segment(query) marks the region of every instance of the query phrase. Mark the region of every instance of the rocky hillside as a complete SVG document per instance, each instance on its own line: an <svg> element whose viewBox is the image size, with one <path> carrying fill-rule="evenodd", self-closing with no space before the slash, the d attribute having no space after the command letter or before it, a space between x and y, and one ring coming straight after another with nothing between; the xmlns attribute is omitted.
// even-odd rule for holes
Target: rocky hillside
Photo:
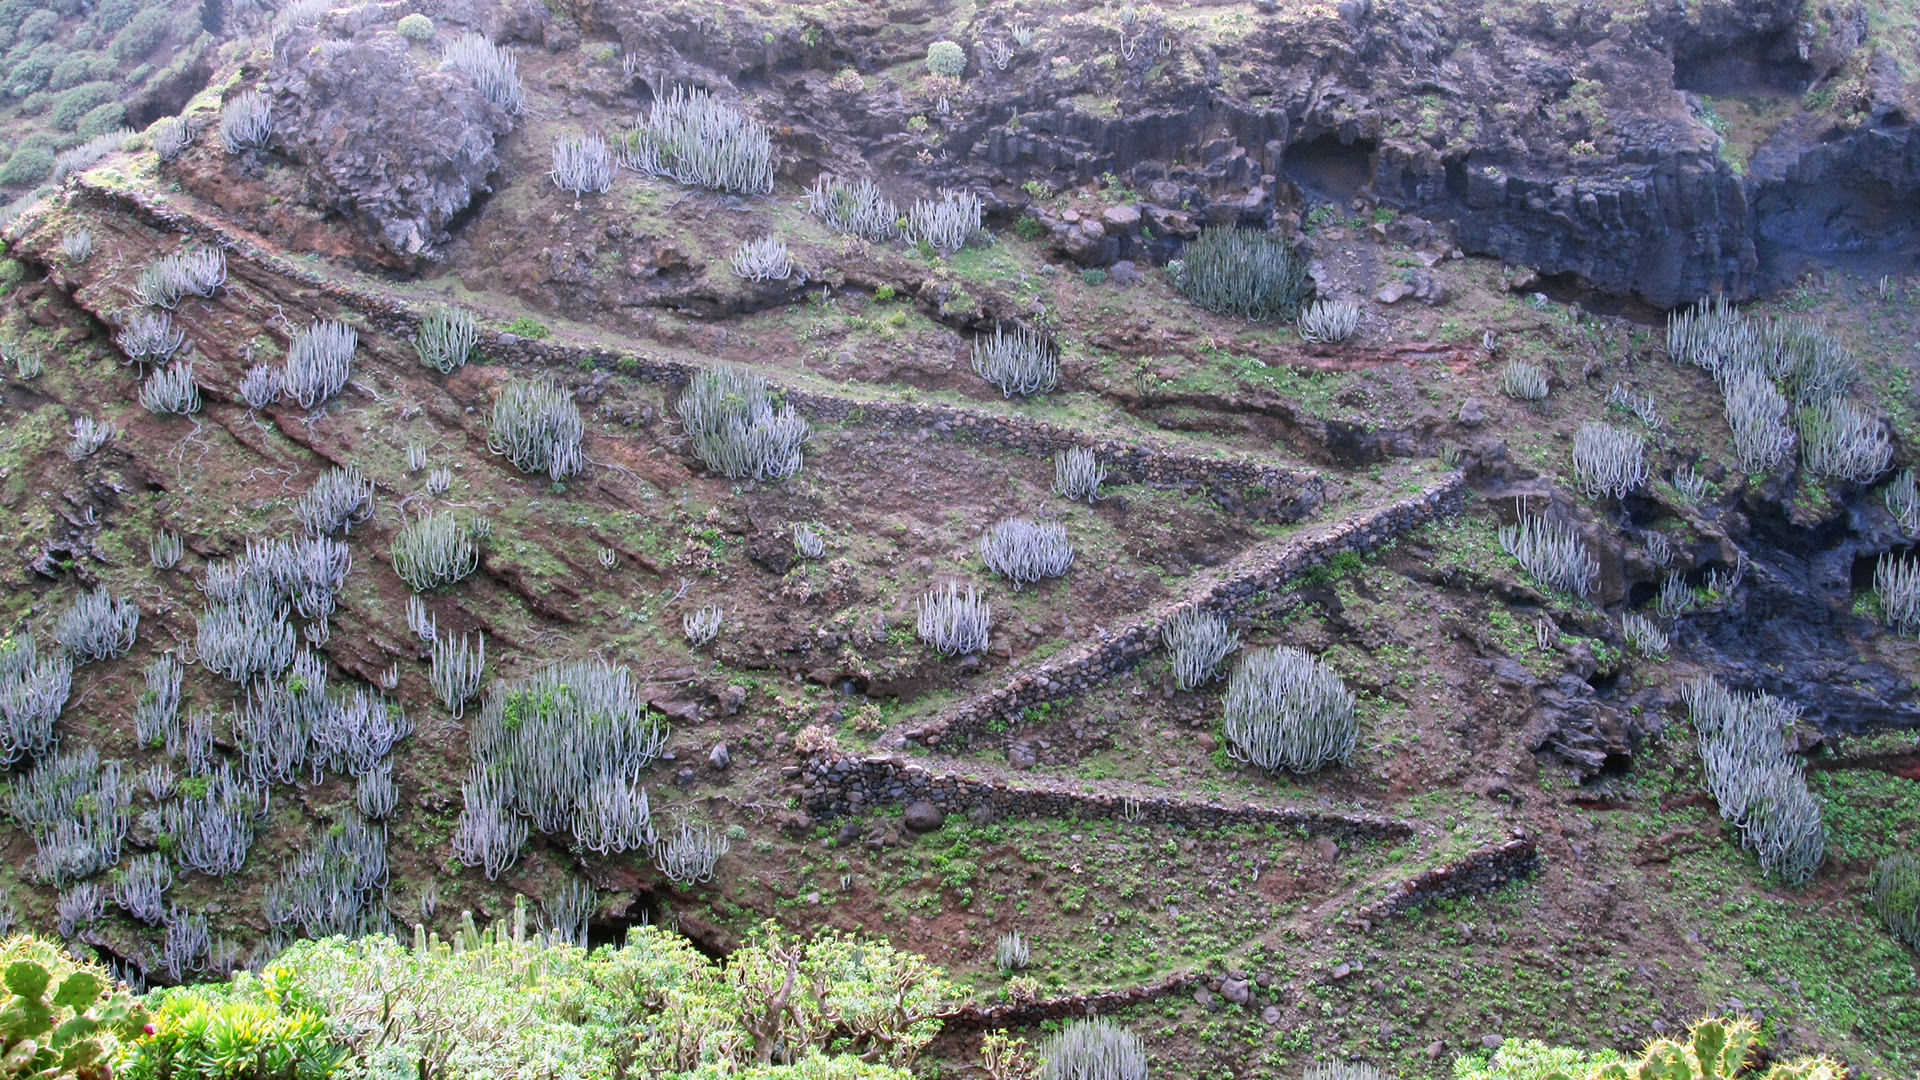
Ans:
<svg viewBox="0 0 1920 1080"><path fill-rule="evenodd" d="M1154 1076L1294 1076L1312 1062L1367 1062L1393 1077L1528 1076L1526 1040L1623 1049L1712 1013L1751 1016L1772 1060L1827 1053L1867 1080L1919 1070L1920 966L1905 900L1920 822L1920 494L1916 496L1920 21L1898 4L1261 2L743 5L403 1L218 11L190 89L17 206L0 269L0 757L8 770L4 922L56 935L137 986L162 988L270 963L293 938L503 930L521 897L551 935L598 946L652 922L651 949L746 963L770 947L762 925L886 938L940 994L915 1075L1008 1076L1068 1019L1098 1012L1140 1035Z"/></svg>

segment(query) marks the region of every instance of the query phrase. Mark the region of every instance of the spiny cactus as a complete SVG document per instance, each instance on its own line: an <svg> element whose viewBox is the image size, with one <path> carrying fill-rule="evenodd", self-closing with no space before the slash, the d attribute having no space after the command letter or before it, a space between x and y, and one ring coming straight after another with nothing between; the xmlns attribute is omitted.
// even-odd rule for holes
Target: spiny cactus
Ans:
<svg viewBox="0 0 1920 1080"><path fill-rule="evenodd" d="M1174 288L1196 305L1215 312L1259 321L1295 319L1312 294L1314 286L1307 273L1307 265L1286 241L1273 234L1229 227L1209 228L1188 245L1180 258L1166 267Z"/></svg>
<svg viewBox="0 0 1920 1080"><path fill-rule="evenodd" d="M1350 339L1357 330L1361 312L1357 304L1347 301L1316 301L1303 309L1296 321L1296 328L1302 340L1313 343L1338 343Z"/></svg>
<svg viewBox="0 0 1920 1080"><path fill-rule="evenodd" d="M1051 338L1044 331L1007 323L996 323L993 333L976 336L972 346L972 363L977 374L1003 392L1003 397L1026 396L1050 391L1058 384L1059 374L1058 350Z"/></svg>
<svg viewBox="0 0 1920 1080"><path fill-rule="evenodd" d="M1825 837L1820 802L1805 782L1803 760L1787 751L1784 736L1800 716L1799 706L1764 693L1732 692L1711 678L1688 681L1682 689L1696 733L1707 784L1723 817L1738 830L1742 845L1755 852L1762 869L1795 886L1809 881L1825 858Z"/></svg>
<svg viewBox="0 0 1920 1080"><path fill-rule="evenodd" d="M55 623L53 637L80 663L117 657L130 649L135 641L141 610L131 599L116 597L103 588L81 593Z"/></svg>
<svg viewBox="0 0 1920 1080"><path fill-rule="evenodd" d="M924 595L920 600L917 626L918 638L937 651L949 656L984 651L988 642L991 619L991 607L970 583L963 594L957 581L949 581Z"/></svg>
<svg viewBox="0 0 1920 1080"><path fill-rule="evenodd" d="M1572 526L1523 511L1519 519L1513 526L1501 526L1497 532L1501 547L1531 575L1547 587L1579 597L1585 597L1597 579L1599 570L1598 563Z"/></svg>
<svg viewBox="0 0 1920 1080"><path fill-rule="evenodd" d="M411 520L404 526L392 544L391 557L396 573L416 592L424 592L455 583L478 567L478 551L469 527L449 511L439 511Z"/></svg>
<svg viewBox="0 0 1920 1080"><path fill-rule="evenodd" d="M604 139L597 135L591 135L557 139L553 145L550 177L557 187L576 196L576 209L579 195L589 193L604 193L612 188L614 162Z"/></svg>
<svg viewBox="0 0 1920 1080"><path fill-rule="evenodd" d="M115 343L121 350L129 363L136 363L144 365L165 363L186 344L185 333L174 324L170 314L163 312L136 312L130 315L116 336Z"/></svg>
<svg viewBox="0 0 1920 1080"><path fill-rule="evenodd" d="M697 825L683 818L666 835L656 838L652 848L656 867L678 884L687 885L703 883L713 878L719 860L731 847L725 834L707 825Z"/></svg>
<svg viewBox="0 0 1920 1080"><path fill-rule="evenodd" d="M1820 1056L1772 1064L1765 1073L1747 1072L1749 1061L1761 1043L1758 1027L1746 1018L1731 1020L1710 1018L1693 1023L1684 1041L1662 1038L1648 1043L1638 1061L1605 1063L1583 1077L1570 1076L1564 1071L1549 1072L1542 1080L1733 1080L1744 1075L1749 1080L1844 1080L1847 1071L1836 1062Z"/></svg>
<svg viewBox="0 0 1920 1080"><path fill-rule="evenodd" d="M1877 912L1893 934L1911 948L1920 952L1920 857L1911 853L1881 858L1871 878L1870 895Z"/></svg>
<svg viewBox="0 0 1920 1080"><path fill-rule="evenodd" d="M570 394L551 379L543 376L531 379L516 379L504 384L494 405L488 427L489 450L507 457L525 472L544 475L555 483L580 472L584 459L580 443L584 434L584 421Z"/></svg>
<svg viewBox="0 0 1920 1080"><path fill-rule="evenodd" d="M1294 646L1278 646L1249 653L1233 671L1222 702L1230 755L1269 771L1312 772L1332 762L1346 762L1358 737L1354 696L1331 667Z"/></svg>
<svg viewBox="0 0 1920 1080"><path fill-rule="evenodd" d="M1583 423L1575 434L1572 450L1572 465L1576 484L1589 498L1622 497L1646 481L1645 438L1638 432L1615 427L1598 421Z"/></svg>
<svg viewBox="0 0 1920 1080"><path fill-rule="evenodd" d="M811 427L789 404L778 404L765 378L723 363L697 371L675 404L697 457L711 469L731 479L780 480L797 473L803 462L802 450Z"/></svg>
<svg viewBox="0 0 1920 1080"><path fill-rule="evenodd" d="M77 963L48 943L26 936L8 940L0 949L5 994L0 996L0 1056L10 1077L39 1080L106 1080L122 1046L140 1038L149 1014L123 989L114 988L110 973L96 965Z"/></svg>
<svg viewBox="0 0 1920 1080"><path fill-rule="evenodd" d="M1531 401L1541 401L1549 395L1549 379L1546 370L1538 364L1516 358L1508 361L1500 369L1499 384L1503 393L1518 400Z"/></svg>
<svg viewBox="0 0 1920 1080"><path fill-rule="evenodd" d="M735 275L747 280L758 282L773 280L784 281L792 276L795 268L788 246L782 238L770 235L759 239L743 242L734 252L730 264Z"/></svg>
<svg viewBox="0 0 1920 1080"><path fill-rule="evenodd" d="M772 191L775 155L770 131L761 123L737 109L717 101L705 91L676 86L655 102L648 117L628 130L620 140L620 165L636 171L670 178L681 184L737 194L758 195Z"/></svg>
<svg viewBox="0 0 1920 1080"><path fill-rule="evenodd" d="M417 353L423 365L445 374L456 370L465 364L478 339L477 323L472 314L464 309L440 304L431 310L421 320L413 341Z"/></svg>
<svg viewBox="0 0 1920 1080"><path fill-rule="evenodd" d="M471 77L483 97L516 116L524 111L524 90L517 73L516 61L506 47L493 45L482 34L470 32L445 44L442 67L459 71Z"/></svg>
<svg viewBox="0 0 1920 1080"><path fill-rule="evenodd" d="M885 196L869 178L850 183L838 181L822 173L804 195L808 211L838 231L855 235L876 243L883 243L893 238L897 231L900 213L896 204Z"/></svg>
<svg viewBox="0 0 1920 1080"><path fill-rule="evenodd" d="M1029 966L1031 957L1029 945L1017 930L1001 935L997 941L995 953L996 965L1002 972L1011 972L1024 969Z"/></svg>
<svg viewBox="0 0 1920 1080"><path fill-rule="evenodd" d="M317 478L311 488L295 503L294 514L311 536L320 536L342 531L350 533L352 526L366 521L373 513L373 481L362 474L355 466L331 468Z"/></svg>
<svg viewBox="0 0 1920 1080"><path fill-rule="evenodd" d="M1017 590L1042 578L1063 576L1070 567L1073 559L1073 548L1063 525L1056 522L1036 522L1023 518L1013 518L999 523L984 533L977 547L986 568L1008 578Z"/></svg>
<svg viewBox="0 0 1920 1080"><path fill-rule="evenodd" d="M906 235L909 241L916 244L925 244L944 255L957 252L975 237L982 234L982 203L980 198L971 192L943 190L935 200L917 200L907 217Z"/></svg>
<svg viewBox="0 0 1920 1080"><path fill-rule="evenodd" d="M138 400L148 411L157 415L185 415L198 412L201 406L200 388L195 380L193 364L189 362L177 362L152 372L144 381L138 393Z"/></svg>
<svg viewBox="0 0 1920 1080"><path fill-rule="evenodd" d="M724 611L719 605L707 605L683 616L683 631L690 646L696 648L706 644L716 638L724 619Z"/></svg>
<svg viewBox="0 0 1920 1080"><path fill-rule="evenodd" d="M223 146L228 154L237 154L250 149L264 149L271 137L273 129L271 104L263 94L253 90L243 92L225 104L221 112L220 130Z"/></svg>
<svg viewBox="0 0 1920 1080"><path fill-rule="evenodd" d="M1240 639L1219 614L1188 608L1176 614L1162 627L1163 643L1169 652L1177 686L1183 690L1192 690L1214 678L1221 661L1239 647Z"/></svg>
<svg viewBox="0 0 1920 1080"><path fill-rule="evenodd" d="M283 388L302 408L311 410L325 403L345 386L350 376L353 355L358 343L357 332L345 323L334 321L315 321L310 327L295 334L289 346L282 381Z"/></svg>
<svg viewBox="0 0 1920 1080"><path fill-rule="evenodd" d="M1071 1020L1060 1032L1043 1043L1040 1052L1046 1063L1040 1072L1041 1080L1145 1080L1149 1072L1144 1045L1138 1035L1103 1018Z"/></svg>
<svg viewBox="0 0 1920 1080"><path fill-rule="evenodd" d="M1084 500L1091 503L1098 499L1099 486L1106 476L1106 470L1092 449L1076 446L1060 451L1054 458L1055 469L1054 492L1072 500Z"/></svg>

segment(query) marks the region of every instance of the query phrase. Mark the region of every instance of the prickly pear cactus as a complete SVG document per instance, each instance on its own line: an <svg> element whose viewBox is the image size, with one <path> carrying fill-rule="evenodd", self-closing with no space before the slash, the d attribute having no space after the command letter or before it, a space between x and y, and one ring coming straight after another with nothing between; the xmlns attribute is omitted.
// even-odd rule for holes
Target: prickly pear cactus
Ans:
<svg viewBox="0 0 1920 1080"><path fill-rule="evenodd" d="M147 1021L146 1014L123 989L114 989L103 973L71 961L50 944L22 936L0 945L0 988L0 1080L104 1080L111 1075L113 1059L121 1043L139 1037Z"/></svg>
<svg viewBox="0 0 1920 1080"><path fill-rule="evenodd" d="M1747 1069L1748 1060L1759 1041L1759 1030L1749 1019L1726 1020L1709 1018L1694 1023L1685 1042L1662 1038L1649 1043L1638 1061L1609 1063L1579 1077L1560 1071L1549 1073L1541 1080L1847 1080L1845 1067L1825 1057L1809 1058L1790 1063L1775 1064L1765 1073Z"/></svg>

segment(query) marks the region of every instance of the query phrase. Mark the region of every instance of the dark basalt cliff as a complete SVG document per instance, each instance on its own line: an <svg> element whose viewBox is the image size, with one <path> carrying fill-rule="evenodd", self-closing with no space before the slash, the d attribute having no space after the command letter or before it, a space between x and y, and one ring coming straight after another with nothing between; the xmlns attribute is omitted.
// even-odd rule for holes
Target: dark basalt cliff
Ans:
<svg viewBox="0 0 1920 1080"><path fill-rule="evenodd" d="M995 192L1004 211L1020 208L1023 182L1076 183L1110 174L1138 188L1162 180L1158 193L1201 221L1285 221L1316 201L1366 200L1451 225L1461 248L1669 306L1716 292L1743 299L1777 286L1809 259L1879 259L1911 250L1920 222L1920 135L1913 124L1917 62L1870 40L1859 6L1725 0L1625 13L1595 5L1548 5L1494 12L1480 5L1348 1L1320 16L1276 10L1214 25L1170 21L1147 6L1115 28L1088 12L1055 15L1000 68L980 43L1010 43L1017 26L997 11L977 18L966 76L946 83L900 75L923 54L944 5L890 9L888 20L843 13L771 30L701 18L684 4L637 8L604 0L581 0L570 13L585 33L615 38L643 63L635 105L673 82L747 91L787 129L788 166L810 173L820 164L933 186L963 184ZM1761 96L1787 115L1763 131L1721 134L1707 94ZM1094 264L1123 256L1117 245L1088 243L1070 253ZM551 36L536 11L510 29L532 39ZM868 77L857 91L834 77L849 68Z"/></svg>

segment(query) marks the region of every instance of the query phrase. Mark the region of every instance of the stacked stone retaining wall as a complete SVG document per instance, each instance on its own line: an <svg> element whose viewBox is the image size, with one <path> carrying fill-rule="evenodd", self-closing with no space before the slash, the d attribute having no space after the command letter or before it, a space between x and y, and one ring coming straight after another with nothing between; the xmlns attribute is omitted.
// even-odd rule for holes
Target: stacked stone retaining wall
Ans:
<svg viewBox="0 0 1920 1080"><path fill-rule="evenodd" d="M905 735L930 747L970 738L996 722L1012 722L1028 708L1082 693L1138 664L1160 645L1159 629L1177 613L1202 609L1227 614L1260 593L1281 588L1292 579L1344 553L1366 553L1386 545L1410 529L1456 512L1469 492L1461 474L1452 472L1415 494L1384 505L1360 517L1317 526L1310 534L1247 552L1223 580L1197 593L1167 602L1096 643L1084 645L1020 675L1002 687L977 695Z"/></svg>
<svg viewBox="0 0 1920 1080"><path fill-rule="evenodd" d="M1153 1000L1183 990L1198 981L1198 976L1187 972L1177 972L1166 976L1155 982L1136 987L1093 991L1025 1002L1012 1002L990 1005L966 1005L940 1018L948 1030L989 1030L1032 1025L1050 1019L1075 1018L1111 1012Z"/></svg>
<svg viewBox="0 0 1920 1080"><path fill-rule="evenodd" d="M1001 781L932 772L920 766L889 757L821 759L808 764L803 774L803 801L810 815L820 819L858 814L876 807L926 801L952 816L983 808L1002 817L1087 818L1117 819L1150 824L1201 827L1268 824L1300 829L1304 834L1349 839L1400 838L1413 834L1409 823L1385 818L1250 804L1234 805L1157 796L1140 797L1082 791L1064 787L1016 786Z"/></svg>
<svg viewBox="0 0 1920 1080"><path fill-rule="evenodd" d="M1074 427L941 404L861 400L788 387L783 396L809 417L978 440L1026 454L1047 457L1072 446L1092 449L1108 469L1108 481L1203 491L1227 509L1263 520L1294 521L1309 517L1324 501L1324 481L1316 472L1228 457L1212 457L1122 440L1100 439ZM149 227L190 236L315 291L367 320L381 335L405 340L415 333L423 311L375 290L357 288L301 265L249 239L148 194L76 178L76 189L86 202L125 215ZM643 381L683 385L701 365L676 360L550 340L534 340L481 326L478 339L489 357L559 370L573 370L584 361Z"/></svg>
<svg viewBox="0 0 1920 1080"><path fill-rule="evenodd" d="M1455 896L1486 894L1509 882L1532 873L1538 866L1537 847L1531 838L1519 837L1499 845L1477 850L1461 858L1427 871L1399 885L1386 896L1359 911L1359 919L1368 927L1432 901Z"/></svg>

